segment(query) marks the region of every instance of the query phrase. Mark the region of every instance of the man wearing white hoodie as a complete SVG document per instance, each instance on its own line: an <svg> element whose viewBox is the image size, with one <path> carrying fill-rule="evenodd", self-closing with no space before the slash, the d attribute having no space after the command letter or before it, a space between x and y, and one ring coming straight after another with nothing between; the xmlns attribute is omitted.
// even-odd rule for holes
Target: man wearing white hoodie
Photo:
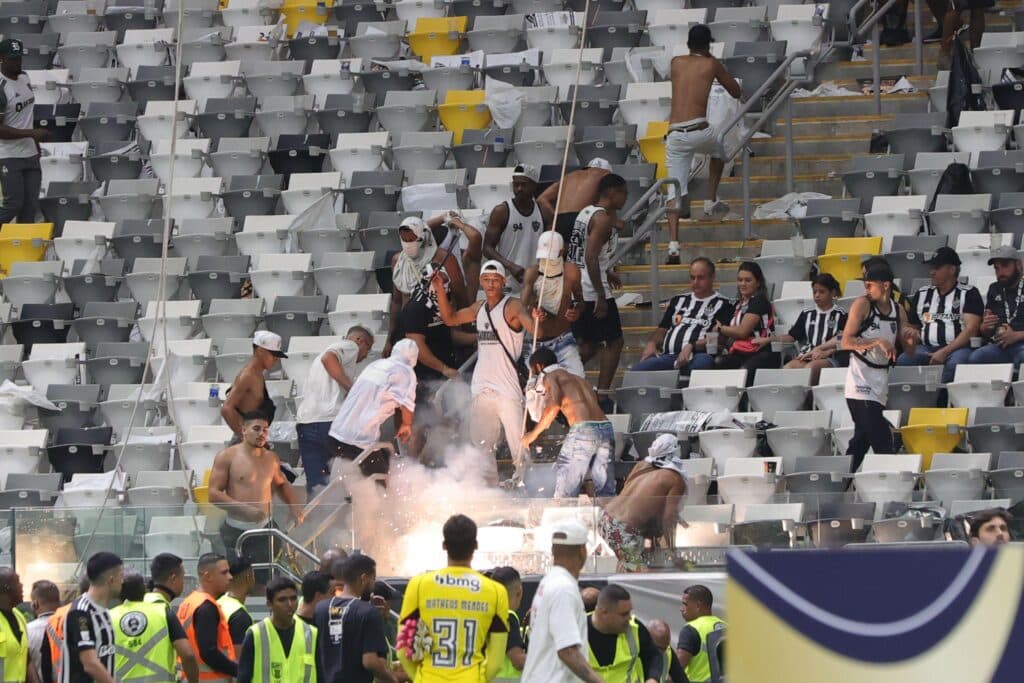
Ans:
<svg viewBox="0 0 1024 683"><path fill-rule="evenodd" d="M380 440L382 424L399 410L401 423L396 435L399 441L405 442L411 437L417 381L414 370L418 356L418 346L412 340L404 339L394 345L390 357L377 360L367 366L354 382L331 425L329 435L335 456L354 461L364 450ZM388 451L378 450L369 455L359 466L363 476L386 475L389 470Z"/></svg>

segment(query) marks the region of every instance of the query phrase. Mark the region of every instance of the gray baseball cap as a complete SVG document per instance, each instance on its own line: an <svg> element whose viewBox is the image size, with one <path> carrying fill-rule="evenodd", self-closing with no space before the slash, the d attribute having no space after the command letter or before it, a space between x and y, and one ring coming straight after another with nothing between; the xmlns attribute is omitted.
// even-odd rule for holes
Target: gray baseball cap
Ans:
<svg viewBox="0 0 1024 683"><path fill-rule="evenodd" d="M993 265L994 262L998 260L1020 260L1020 254L1017 249L1016 249L1010 245L1003 245L990 250L990 257L988 260L988 265Z"/></svg>

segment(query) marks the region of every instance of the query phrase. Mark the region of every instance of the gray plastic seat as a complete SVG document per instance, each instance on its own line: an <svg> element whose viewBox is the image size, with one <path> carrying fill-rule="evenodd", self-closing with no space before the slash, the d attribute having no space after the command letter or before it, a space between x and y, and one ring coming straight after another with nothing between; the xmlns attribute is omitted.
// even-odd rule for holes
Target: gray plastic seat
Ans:
<svg viewBox="0 0 1024 683"><path fill-rule="evenodd" d="M892 410L900 410L902 416L908 416L912 408L925 406L929 407L937 405L938 392L941 387L941 378L942 366L896 366L890 369L888 398L886 408Z"/></svg>
<svg viewBox="0 0 1024 683"><path fill-rule="evenodd" d="M971 175L974 184L975 192L995 195L1005 193L1017 193L1024 192L1024 150L1004 150L1002 151L983 151L979 153L976 168L972 168Z"/></svg>
<svg viewBox="0 0 1024 683"><path fill-rule="evenodd" d="M93 144L101 142L126 140L130 138L134 132L137 113L137 104L130 102L93 102L86 107L85 116L79 120L79 128L87 141Z"/></svg>
<svg viewBox="0 0 1024 683"><path fill-rule="evenodd" d="M633 48L638 47L644 35L647 22L647 12L643 10L622 10L620 2L620 9L610 12L602 11L596 13L587 31L587 41L590 47L604 48L606 57L610 55L610 51L615 48Z"/></svg>
<svg viewBox="0 0 1024 683"><path fill-rule="evenodd" d="M162 250L161 245L164 227L164 221L159 219L146 220L130 219L119 221L115 229L111 243L116 253L125 261L127 268L130 272L136 258L160 258Z"/></svg>
<svg viewBox="0 0 1024 683"><path fill-rule="evenodd" d="M861 221L860 208L860 201L856 198L849 199L808 199L805 216L796 219L801 235L805 238L816 239L820 249L823 251L828 239L832 237L844 238L853 237L854 233Z"/></svg>
<svg viewBox="0 0 1024 683"><path fill-rule="evenodd" d="M992 231L996 233L1012 233L1014 237L1014 242L1019 243L1022 235L1024 235L1024 192L1006 192L1000 195L997 207L989 213L989 219Z"/></svg>
<svg viewBox="0 0 1024 683"><path fill-rule="evenodd" d="M343 192L347 211L361 214L377 211L395 211L403 182L405 173L399 169L394 171L354 171L347 187Z"/></svg>
<svg viewBox="0 0 1024 683"><path fill-rule="evenodd" d="M135 103L137 112L143 112L150 101L169 101L174 99L175 67L171 66L154 66L140 65L132 78L127 83L127 89L130 99Z"/></svg>
<svg viewBox="0 0 1024 683"><path fill-rule="evenodd" d="M588 126L610 126L618 109L620 96L620 85L584 85L579 86L575 110L575 117L574 122L577 132ZM577 86L569 86L558 104L563 120L567 123L573 110L572 103L573 92Z"/></svg>
<svg viewBox="0 0 1024 683"><path fill-rule="evenodd" d="M975 410L973 423L967 427L968 440L973 452L986 452L995 454L1013 450L1022 443L1022 433L1024 433L1024 407L980 407Z"/></svg>
<svg viewBox="0 0 1024 683"><path fill-rule="evenodd" d="M373 114L375 98L372 94L360 94L336 94L328 95L323 105L315 109L312 114L316 119L322 132L335 136L339 134L368 132L370 125L370 120Z"/></svg>
<svg viewBox="0 0 1024 683"><path fill-rule="evenodd" d="M766 9L764 5L751 7L729 7L717 8L713 13L713 20L709 21L708 25L716 41L728 44L735 44L741 42L755 42L765 39L768 27Z"/></svg>
<svg viewBox="0 0 1024 683"><path fill-rule="evenodd" d="M52 411L43 407L38 408L40 425L53 433L62 428L83 428L96 426L96 415L100 398L101 386L97 384L69 385L52 384L47 387L46 398L57 406L58 410Z"/></svg>
<svg viewBox="0 0 1024 683"><path fill-rule="evenodd" d="M304 61L308 64L314 59L337 59L340 53L343 39L336 35L324 35L320 36L306 35L293 37L289 42L289 54L291 59Z"/></svg>
<svg viewBox="0 0 1024 683"><path fill-rule="evenodd" d="M480 16L493 16L505 14L510 3L505 0L452 0L451 7L452 16L465 16L473 19Z"/></svg>
<svg viewBox="0 0 1024 683"><path fill-rule="evenodd" d="M931 254L919 249L905 251L890 251L885 258L890 265L894 275L900 282L909 284L919 279L925 279L930 277L930 267L925 262Z"/></svg>
<svg viewBox="0 0 1024 683"><path fill-rule="evenodd" d="M384 17L375 3L362 0L344 0L334 5L334 16L343 27L345 35L349 36L356 35L358 24L366 22L378 22L383 21Z"/></svg>
<svg viewBox="0 0 1024 683"><path fill-rule="evenodd" d="M203 112L196 115L193 119L199 130L205 137L215 140L225 137L231 138L248 136L250 128L255 117L257 102L256 97L234 97L230 98L208 98Z"/></svg>
<svg viewBox="0 0 1024 683"><path fill-rule="evenodd" d="M1009 498L1015 504L1024 499L1024 451L1014 450L1016 451L1004 451L998 455L997 467L989 472L989 479L992 485L994 495L999 498Z"/></svg>
<svg viewBox="0 0 1024 683"><path fill-rule="evenodd" d="M281 336L283 348L287 348L289 342L292 336L314 336L318 334L322 322L326 316L328 301L327 296L280 296L275 299L273 312L265 314L264 320L267 329Z"/></svg>
<svg viewBox="0 0 1024 683"><path fill-rule="evenodd" d="M88 220L91 216L93 207L91 196L102 185L96 181L81 181L75 182L51 181L48 186L44 197L40 199L40 209L46 220L54 224L53 237L59 237L62 233L64 223L69 220Z"/></svg>
<svg viewBox="0 0 1024 683"><path fill-rule="evenodd" d="M245 255L233 256L221 256L203 255L198 257L195 266L187 275L189 286L194 296L202 302L201 311L204 314L208 312L211 300L216 299L240 299L242 287L247 278L250 264L250 257Z"/></svg>
<svg viewBox="0 0 1024 683"><path fill-rule="evenodd" d="M813 545L820 548L836 548L852 543L862 543L866 541L874 517L876 505L872 503L860 503L823 501L805 510L805 517L809 518L806 528Z"/></svg>
<svg viewBox="0 0 1024 683"><path fill-rule="evenodd" d="M597 158L602 158L612 164L624 164L636 145L637 127L634 123L629 125L608 125L588 126L583 129L580 141L574 143L573 147L580 164L585 166Z"/></svg>
<svg viewBox="0 0 1024 683"><path fill-rule="evenodd" d="M331 143L329 134L310 134L308 135L279 135L276 147L268 153L268 160L275 173L283 175L289 175L295 173L313 173L320 172Z"/></svg>
<svg viewBox="0 0 1024 683"><path fill-rule="evenodd" d="M946 111L937 111L895 115L893 119L885 125L885 133L891 153L904 155L906 165L905 170L911 169L917 154L921 152L946 152L948 147L946 123Z"/></svg>
<svg viewBox="0 0 1024 683"><path fill-rule="evenodd" d="M94 145L88 159L89 165L95 179L104 182L115 180L130 180L139 179L144 163L138 143L128 140L123 141L109 141L99 142Z"/></svg>
<svg viewBox="0 0 1024 683"><path fill-rule="evenodd" d="M738 79L742 79L741 87L743 99L749 99L762 84L769 80L774 72L785 58L787 41L759 41L757 42L738 42L733 47L733 55L724 59L723 63L731 74ZM723 6L738 6L743 3L730 1ZM755 104L755 109L760 109L759 104ZM697 4L690 4L695 8L699 8Z"/></svg>
<svg viewBox="0 0 1024 683"><path fill-rule="evenodd" d="M662 412L681 409L681 394L679 390L656 386L634 386L616 388L614 394L617 413L626 413L631 415L630 428L631 432L639 430L645 418L652 413Z"/></svg>
<svg viewBox="0 0 1024 683"><path fill-rule="evenodd" d="M113 301L122 282L125 269L125 263L123 259L104 259L100 264L99 273L82 273L87 262L83 260L76 260L71 269L71 273L63 278L63 286L71 301L77 309L82 310L90 302Z"/></svg>
<svg viewBox="0 0 1024 683"><path fill-rule="evenodd" d="M24 48L22 59L22 69L27 70L43 70L51 68L57 51L58 41L60 37L58 33L43 33L41 34L24 34L19 36Z"/></svg>
<svg viewBox="0 0 1024 683"><path fill-rule="evenodd" d="M361 72L359 78L364 87L366 92L374 96L376 102L384 102L387 92L392 90L411 91L416 83L415 74L402 68L397 70L388 70Z"/></svg>
<svg viewBox="0 0 1024 683"><path fill-rule="evenodd" d="M907 252L911 251L928 252L935 252L939 247L948 246L948 237L944 235L895 235L893 238L891 252ZM907 282L902 285L902 289L908 292L913 291Z"/></svg>
<svg viewBox="0 0 1024 683"><path fill-rule="evenodd" d="M647 190L655 182L656 164L645 164L631 163L633 164L613 165L612 172L621 176L627 181L627 199L622 211L623 213L629 210L632 206Z"/></svg>
<svg viewBox="0 0 1024 683"><path fill-rule="evenodd" d="M458 168L503 167L513 147L514 135L514 129L492 129L483 130L471 129L464 130L461 143L452 146L452 154Z"/></svg>
<svg viewBox="0 0 1024 683"><path fill-rule="evenodd" d="M121 384L138 384L142 382L147 353L150 346L146 343L118 342L100 342L94 357L86 361L86 372L91 382L102 385Z"/></svg>
<svg viewBox="0 0 1024 683"><path fill-rule="evenodd" d="M786 486L791 493L814 494L843 493L847 488L851 463L851 456L800 456L795 459L792 473L785 473Z"/></svg>
<svg viewBox="0 0 1024 683"><path fill-rule="evenodd" d="M854 157L843 174L843 182L850 194L860 199L860 214L867 214L871 209L871 205L875 196L894 196L898 194L898 189L904 174L905 157L901 154Z"/></svg>
<svg viewBox="0 0 1024 683"><path fill-rule="evenodd" d="M261 216L274 214L284 182L284 176L276 175L239 176L231 176L228 186L228 190L220 195L224 204L225 212L239 223L243 222L246 217L252 215Z"/></svg>
<svg viewBox="0 0 1024 683"><path fill-rule="evenodd" d="M72 326L81 341L85 343L87 351L92 355L96 352L100 343L107 342L127 342L138 315L138 304L134 301L105 302L91 301L86 304L80 317L72 321Z"/></svg>
<svg viewBox="0 0 1024 683"><path fill-rule="evenodd" d="M48 14L45 0L26 0L22 2L0 5L0 32L6 37L18 37L28 34L38 34L42 32Z"/></svg>
<svg viewBox="0 0 1024 683"><path fill-rule="evenodd" d="M158 9L157 4L151 0L143 6L139 6L138 0L114 0L113 4L107 6L104 15L104 22L108 30L116 31L118 35L118 43L123 41L125 31L130 30L151 29L156 27L157 18L161 15L161 9Z"/></svg>

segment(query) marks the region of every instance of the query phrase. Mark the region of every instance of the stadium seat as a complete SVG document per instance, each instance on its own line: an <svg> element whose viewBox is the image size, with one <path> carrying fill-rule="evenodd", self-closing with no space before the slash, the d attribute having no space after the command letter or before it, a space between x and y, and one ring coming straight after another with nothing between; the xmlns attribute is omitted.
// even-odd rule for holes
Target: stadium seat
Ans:
<svg viewBox="0 0 1024 683"><path fill-rule="evenodd" d="M61 474L67 491L69 480L76 475L102 473L104 459L109 450L114 430L110 426L81 429L59 429L52 445L47 448L47 456L53 470ZM97 506L103 501L96 501Z"/></svg>
<svg viewBox="0 0 1024 683"><path fill-rule="evenodd" d="M461 144L452 146L452 155L457 166L461 168L504 167L511 151L514 134L514 129L490 129L488 130L464 130Z"/></svg>
<svg viewBox="0 0 1024 683"><path fill-rule="evenodd" d="M138 328L144 340L148 342L156 339L155 347L159 350L165 336L169 342L188 338L192 335L193 328L199 320L201 301L150 301L145 310L145 316L138 320Z"/></svg>
<svg viewBox="0 0 1024 683"><path fill-rule="evenodd" d="M827 456L831 453L830 415L821 411L791 411L777 410L767 418L773 426L766 429L765 435L769 446L774 454L782 458L785 471L791 472L797 458L802 457Z"/></svg>
<svg viewBox="0 0 1024 683"><path fill-rule="evenodd" d="M346 210L355 213L368 213L374 211L397 211L397 205L404 178L404 171L400 170L390 171L354 171L350 176L348 186L342 191L345 201Z"/></svg>
<svg viewBox="0 0 1024 683"><path fill-rule="evenodd" d="M1000 233L1010 233L1014 235L1015 240L1019 242L1024 232L1024 192L1005 192L1000 195L997 208L993 209L988 215L992 231Z"/></svg>
<svg viewBox="0 0 1024 683"><path fill-rule="evenodd" d="M886 125L885 134L891 153L904 155L905 163L909 165L914 162L916 155L920 153L945 153L948 145L947 138L949 132L946 126L946 112L940 111L923 113L898 114Z"/></svg>
<svg viewBox="0 0 1024 683"><path fill-rule="evenodd" d="M987 485L987 475L992 457L990 452L965 454L937 453L933 455L931 466L924 474L928 500L939 500L948 511L955 501L977 499L982 497Z"/></svg>
<svg viewBox="0 0 1024 683"><path fill-rule="evenodd" d="M845 282L862 278L862 269L861 262L865 256L881 254L882 245L882 237L862 237L860 238L829 238L826 244L824 254L818 257L818 265L820 272L831 273L845 290Z"/></svg>
<svg viewBox="0 0 1024 683"><path fill-rule="evenodd" d="M671 84L666 82L657 83L633 83L626 86L623 97L619 102L619 112L624 123L637 126L638 130L648 130L647 126L650 122L667 120L671 101Z"/></svg>
<svg viewBox="0 0 1024 683"><path fill-rule="evenodd" d="M846 491L851 477L850 470L852 457L843 455L801 456L792 459L791 469L787 470L785 476L787 490L792 494L841 494ZM784 455L784 468L788 463ZM825 519L828 517L820 517L817 519Z"/></svg>
<svg viewBox="0 0 1024 683"><path fill-rule="evenodd" d="M600 79L604 51L600 48L586 48L581 50L561 48L546 51L543 56L543 71L545 80L548 85L557 86L563 93L568 88L575 86L578 80L579 85L588 85L597 83Z"/></svg>
<svg viewBox="0 0 1024 683"><path fill-rule="evenodd" d="M491 115L487 106L484 102L484 92L479 90L465 91L450 90L443 104L438 105L438 115L441 123L445 128L453 133L453 144L461 144L463 130L468 129L484 129L490 126L491 120Z"/></svg>
<svg viewBox="0 0 1024 683"><path fill-rule="evenodd" d="M820 501L805 511L807 534L812 545L818 548L838 548L849 544L865 542L871 529L876 507L874 503L859 503Z"/></svg>
<svg viewBox="0 0 1024 683"><path fill-rule="evenodd" d="M910 410L916 407L926 407L935 406L941 384L942 366L895 366L890 369L887 407L891 409L898 409L904 414L909 415Z"/></svg>
<svg viewBox="0 0 1024 683"><path fill-rule="evenodd" d="M687 410L701 410L710 412L723 411L736 411L744 393L747 382L747 370L696 370L691 372L689 386L682 390L683 404Z"/></svg>
<svg viewBox="0 0 1024 683"><path fill-rule="evenodd" d="M965 365L963 372L958 368L955 373L953 382L946 385L950 406L973 409L981 407L1003 407L1012 383L1014 368L1012 364L976 365Z"/></svg>
<svg viewBox="0 0 1024 683"><path fill-rule="evenodd" d="M185 281L185 272L187 264L186 258L170 258L163 260L156 258L136 258L131 272L126 275L124 281L134 300L144 307L152 301L160 299L167 300L178 299L178 293Z"/></svg>
<svg viewBox="0 0 1024 683"><path fill-rule="evenodd" d="M982 36L981 44L972 49L977 65L978 71L985 85L992 86L1000 82L1005 68L1019 68L1024 48L1024 32L1018 31L1002 32L986 31Z"/></svg>
<svg viewBox="0 0 1024 683"><path fill-rule="evenodd" d="M334 226L309 227L299 230L295 234L300 251L313 255L313 265L317 266L320 255L331 252L342 252L351 250L358 245L357 230L359 215L351 213L336 214Z"/></svg>
<svg viewBox="0 0 1024 683"><path fill-rule="evenodd" d="M273 308L275 298L279 296L296 296L301 294L311 267L311 256L307 254L258 254L255 260L250 275L253 288L257 295L263 298L268 308Z"/></svg>
<svg viewBox="0 0 1024 683"><path fill-rule="evenodd" d="M339 296L333 310L327 314L329 324L335 335L343 335L354 325L362 325L374 333L383 332L386 328L390 294L356 294Z"/></svg>
<svg viewBox="0 0 1024 683"><path fill-rule="evenodd" d="M525 38L524 20L525 16L521 14L507 14L509 15L479 16L474 20L472 30L468 31L466 35L470 50L497 54L514 52L522 46Z"/></svg>
<svg viewBox="0 0 1024 683"><path fill-rule="evenodd" d="M229 388L228 384L217 385L206 382L191 382L180 387L180 392L168 401L172 417L180 432L188 434L193 427L200 426L211 426L221 424L220 409ZM217 388L217 394L214 398L212 386Z"/></svg>
<svg viewBox="0 0 1024 683"><path fill-rule="evenodd" d="M72 31L63 35L63 44L58 47L57 54L62 65L66 65L72 78L78 78L84 69L93 68L100 68L109 63L114 51L118 35L113 31L96 31L92 29L88 31Z"/></svg>
<svg viewBox="0 0 1024 683"><path fill-rule="evenodd" d="M263 313L264 300L256 299L245 300L235 299L212 299L209 303L208 312L201 316L202 329L207 336L214 341L214 345L219 348L223 347L225 340L232 338L251 338Z"/></svg>
<svg viewBox="0 0 1024 683"><path fill-rule="evenodd" d="M1014 505L1024 499L1024 451L1004 451L996 458L996 467L988 473L992 485L993 495L999 498L1009 498Z"/></svg>
<svg viewBox="0 0 1024 683"><path fill-rule="evenodd" d="M50 385L57 384L81 384L82 374L81 364L86 358L86 344L79 342L73 343L55 343L35 344L29 351L28 357L21 366L26 380L36 392L45 395Z"/></svg>
<svg viewBox="0 0 1024 683"><path fill-rule="evenodd" d="M806 401L809 389L811 373L810 369L782 369L778 370L768 369L758 369L755 373L753 384L745 390L751 410L765 413L769 420L775 411L793 411L800 410Z"/></svg>
<svg viewBox="0 0 1024 683"><path fill-rule="evenodd" d="M173 28L178 28L179 7L182 19L180 24L184 28L202 28L212 26L214 16L218 13L219 5L218 0L165 0L162 15L164 24Z"/></svg>
<svg viewBox="0 0 1024 683"><path fill-rule="evenodd" d="M90 384L51 384L44 395L57 407L57 411L39 407L39 426L54 433L61 428L83 428L96 426L96 418L101 389L100 385Z"/></svg>
<svg viewBox="0 0 1024 683"><path fill-rule="evenodd" d="M769 81L785 57L788 44L784 41L759 41L752 42L738 42L732 45L732 56L723 56L721 60L731 74L740 81L743 98L751 98L762 84ZM760 109L762 103L755 103L753 109ZM777 84L772 83L768 92L772 92Z"/></svg>
<svg viewBox="0 0 1024 683"><path fill-rule="evenodd" d="M572 145L581 166L591 163L594 159L602 158L613 164L624 164L637 143L637 129L633 126L621 126L605 125L583 127L581 139ZM618 86L601 86L601 91L608 91L608 108L617 107ZM596 102L598 108L606 107L604 100ZM648 133L652 126L657 126L657 121L648 125ZM641 148L641 153L647 156Z"/></svg>
<svg viewBox="0 0 1024 683"><path fill-rule="evenodd" d="M278 145L276 149L282 149L279 144L281 136L297 136L304 140L308 124L309 112L313 109L314 99L312 95L298 95L296 96L273 96L264 98L254 115L254 119L262 135L270 138Z"/></svg>
<svg viewBox="0 0 1024 683"><path fill-rule="evenodd" d="M165 212L175 221L191 219L203 219L212 217L216 209L216 200L223 190L223 180L219 177L200 177L198 178L175 178L173 185L170 189L171 202L165 194L163 203Z"/></svg>
<svg viewBox="0 0 1024 683"><path fill-rule="evenodd" d="M1024 191L1024 150L1011 150L983 151L973 156L971 175L976 191L995 195L1000 194Z"/></svg>
<svg viewBox="0 0 1024 683"><path fill-rule="evenodd" d="M150 165L157 178L166 186L171 180L173 172L173 178L198 178L202 173L206 156L210 153L211 140L207 138L187 139L173 141L166 139L154 140L150 152ZM172 143L175 147L173 155L171 151Z"/></svg>
<svg viewBox="0 0 1024 683"><path fill-rule="evenodd" d="M969 164L971 153L963 152L943 152L929 153L923 152L916 155L913 168L907 173L912 194L931 196L935 193L939 181L949 164L956 163Z"/></svg>
<svg viewBox="0 0 1024 683"><path fill-rule="evenodd" d="M804 515L804 503L743 504L736 506L736 517L733 526L733 543L740 545L748 545L760 548L789 548L797 546L797 538Z"/></svg>
<svg viewBox="0 0 1024 683"><path fill-rule="evenodd" d="M377 107L376 111L380 125L392 135L398 137L404 132L428 130L432 125L436 108L436 92L429 90L408 92L398 91L390 91L386 94L382 105Z"/></svg>
<svg viewBox="0 0 1024 683"><path fill-rule="evenodd" d="M843 368L824 368L820 373L817 385L811 387L812 399L812 404L815 410L823 411L831 415L831 427L837 427L841 425L843 416L848 414L844 393L844 389L847 370Z"/></svg>
<svg viewBox="0 0 1024 683"><path fill-rule="evenodd" d="M82 310L89 301L113 301L121 284L124 271L124 261L120 259L104 259L99 262L96 272L83 273L89 260L76 260L69 275L63 277L63 288L75 308Z"/></svg>
<svg viewBox="0 0 1024 683"><path fill-rule="evenodd" d="M144 162L139 147L139 142L123 141L100 142L94 145L94 152L88 158L89 167L95 179L101 182L107 182L113 180L128 180L137 179L142 172Z"/></svg>
<svg viewBox="0 0 1024 683"><path fill-rule="evenodd" d="M718 504L716 505L685 505L681 507L679 515L680 521L685 522L687 527L677 524L675 538L677 547L695 546L700 547L713 547L729 545L731 540L731 527L733 520L734 506L730 504Z"/></svg>
<svg viewBox="0 0 1024 683"><path fill-rule="evenodd" d="M526 23L526 43L528 48L541 50L543 52L560 48L579 48L583 18L582 13L578 12L572 13L559 13L562 18L539 27L528 19ZM519 13L519 8L516 7L516 0L513 0L513 8Z"/></svg>
<svg viewBox="0 0 1024 683"><path fill-rule="evenodd" d="M819 249L823 250L828 239L833 237L844 238L852 238L860 222L859 199L812 199L807 202L805 215L795 219L801 234L806 239L815 239Z"/></svg>
<svg viewBox="0 0 1024 683"><path fill-rule="evenodd" d="M358 171L376 171L382 166L385 151L391 147L390 133L384 131L371 133L345 133L338 135L335 147L329 151L332 166L335 170L343 173L346 178L351 178L352 174Z"/></svg>
<svg viewBox="0 0 1024 683"><path fill-rule="evenodd" d="M924 470L930 469L932 453L951 453L961 442L963 431L968 421L968 408L928 408L918 407L911 409L906 425L900 428L905 448L910 452L919 453Z"/></svg>
<svg viewBox="0 0 1024 683"><path fill-rule="evenodd" d="M88 382L101 385L124 384L139 384L143 380L149 344L128 342L104 342L98 342L96 352L84 363Z"/></svg>
<svg viewBox="0 0 1024 683"><path fill-rule="evenodd" d="M328 301L327 297L322 295L313 296L281 296L275 301L271 312L266 313L265 322L267 329L281 336L283 346L287 346L292 336L310 336L317 335L325 318Z"/></svg>
<svg viewBox="0 0 1024 683"><path fill-rule="evenodd" d="M872 201L871 212L864 216L865 235L873 237L881 237L883 241L882 252L891 252L892 238L897 235L913 236L921 232L924 212L927 206L927 197L923 195L913 195L909 196L875 196Z"/></svg>
<svg viewBox="0 0 1024 683"><path fill-rule="evenodd" d="M366 287L373 273L374 252L335 252L318 255L318 266L312 270L318 291L332 300L343 294L359 294Z"/></svg>
<svg viewBox="0 0 1024 683"><path fill-rule="evenodd" d="M90 301L83 308L80 317L70 322L78 337L85 345L88 353L94 353L100 342L128 342L137 317L138 305L136 301L122 301L114 302Z"/></svg>
<svg viewBox="0 0 1024 683"><path fill-rule="evenodd" d="M292 336L287 347L288 358L281 358L281 365L286 377L294 382L297 395L304 395L306 381L313 362L328 346L343 340L344 336Z"/></svg>
<svg viewBox="0 0 1024 683"><path fill-rule="evenodd" d="M151 385L111 385L101 397L99 411L104 423L120 431L145 426L151 415L154 415L162 404L162 398L157 397L158 391Z"/></svg>
<svg viewBox="0 0 1024 683"><path fill-rule="evenodd" d="M1014 120L1015 112L1011 110L989 111L974 111L966 110L961 112L958 124L951 129L952 138L955 149L962 152L976 152L1002 150L1006 147Z"/></svg>
<svg viewBox="0 0 1024 683"><path fill-rule="evenodd" d="M704 457L711 458L715 464L715 471L720 475L726 472L730 460L738 458L750 458L754 456L758 443L758 433L752 429L727 428L704 430L698 434L699 446ZM661 412L657 409L649 412Z"/></svg>
<svg viewBox="0 0 1024 683"><path fill-rule="evenodd" d="M444 166L452 146L453 135L450 131L428 132L409 131L398 134L397 141L391 151L395 169L400 170L410 176L413 172L423 170L439 170ZM347 199L348 210L360 213L361 209L353 207ZM352 178L353 185L361 174L367 172L354 172ZM364 188L366 181L360 181Z"/></svg>
<svg viewBox="0 0 1024 683"><path fill-rule="evenodd" d="M252 360L252 337L244 338L229 338L216 340L218 351L214 357L214 363L217 370L217 375L220 381L229 383L233 382L240 372Z"/></svg>
<svg viewBox="0 0 1024 683"><path fill-rule="evenodd" d="M53 302L59 288L63 264L60 260L37 262L14 262L5 278L1 280L4 299L19 310L24 304L48 304Z"/></svg>
<svg viewBox="0 0 1024 683"><path fill-rule="evenodd" d="M787 45L787 55L800 51L813 49L819 45L824 37L826 28L824 18L828 13L828 4L807 4L799 5L783 4L778 6L776 19L769 22L773 39L777 41L785 41Z"/></svg>
<svg viewBox="0 0 1024 683"><path fill-rule="evenodd" d="M998 455L1002 452L1014 450L1019 442L1022 422L1024 424L1024 407L980 407L975 410L973 422L967 427L967 437L972 452L986 452Z"/></svg>
<svg viewBox="0 0 1024 683"><path fill-rule="evenodd" d="M402 46L402 39L407 32L407 21L391 21L360 22L356 34L348 38L348 43L353 56L367 60L388 60L398 56Z"/></svg>
<svg viewBox="0 0 1024 683"><path fill-rule="evenodd" d="M775 494L778 481L782 474L780 458L732 458L725 461L725 472L717 476L719 495L724 502L736 505L766 504L770 502Z"/></svg>
<svg viewBox="0 0 1024 683"><path fill-rule="evenodd" d="M70 327L69 323L74 317L74 305L70 303L56 303L52 304L26 304L22 306L18 320L11 322L9 326L17 342L23 345L26 353L31 353L34 344L62 344L66 342Z"/></svg>
<svg viewBox="0 0 1024 683"><path fill-rule="evenodd" d="M896 455L888 454L869 454L865 456L860 469L854 475L854 488L860 501L880 505L892 501L910 502L913 490L916 485L918 476L922 469L922 455L914 453Z"/></svg>
<svg viewBox="0 0 1024 683"><path fill-rule="evenodd" d="M411 52L423 61L428 64L434 56L452 55L457 53L465 37L468 23L468 18L464 16L451 16L449 17L420 17L415 20L415 29L406 36Z"/></svg>
<svg viewBox="0 0 1024 683"><path fill-rule="evenodd" d="M932 210L928 213L927 220L929 230L932 234L945 236L952 241L960 234L969 233L978 233L986 231L989 213L992 207L992 194L972 194L970 195L937 195Z"/></svg>
<svg viewBox="0 0 1024 683"><path fill-rule="evenodd" d="M140 66L160 66L168 63L168 50L174 40L174 28L169 28L140 29L126 30L123 39L115 48L118 63L134 74Z"/></svg>
<svg viewBox="0 0 1024 683"><path fill-rule="evenodd" d="M8 223L0 226L0 274L5 275L9 274L13 263L24 261L42 261L53 237L53 223Z"/></svg>

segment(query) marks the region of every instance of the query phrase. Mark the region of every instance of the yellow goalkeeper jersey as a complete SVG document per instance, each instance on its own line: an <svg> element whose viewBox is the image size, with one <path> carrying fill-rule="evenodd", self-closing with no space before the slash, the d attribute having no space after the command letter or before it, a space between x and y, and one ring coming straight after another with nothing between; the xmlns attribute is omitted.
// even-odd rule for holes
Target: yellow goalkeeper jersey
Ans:
<svg viewBox="0 0 1024 683"><path fill-rule="evenodd" d="M507 632L508 596L504 586L487 578L475 570L463 567L449 567L428 572L412 578L404 595L400 619L403 623L412 617L425 623L431 638L431 646L418 667L415 683L482 683L485 679L485 650L489 633Z"/></svg>

